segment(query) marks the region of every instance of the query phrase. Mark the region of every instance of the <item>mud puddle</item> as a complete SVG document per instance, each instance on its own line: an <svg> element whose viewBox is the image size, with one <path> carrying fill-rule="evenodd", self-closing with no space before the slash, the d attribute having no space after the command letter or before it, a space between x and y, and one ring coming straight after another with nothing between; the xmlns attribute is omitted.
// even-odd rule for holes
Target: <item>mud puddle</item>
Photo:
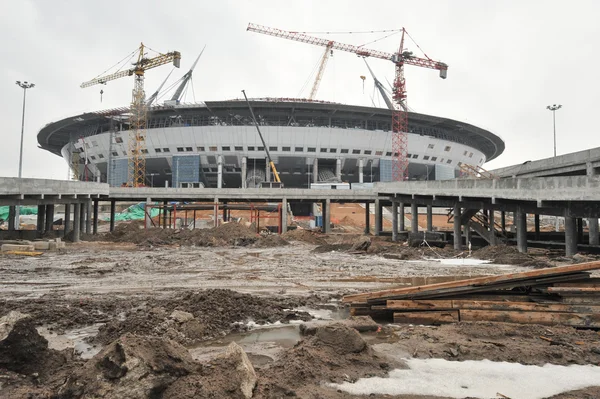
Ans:
<svg viewBox="0 0 600 399"><path fill-rule="evenodd" d="M87 341L98 334L99 329L104 323L99 323L80 328L68 330L63 334L58 334L50 330L46 327L40 327L37 329L39 334L43 336L48 342L48 346L50 349L61 350L72 348L75 354L80 356L83 359L90 359L102 350L102 345L90 344Z"/></svg>

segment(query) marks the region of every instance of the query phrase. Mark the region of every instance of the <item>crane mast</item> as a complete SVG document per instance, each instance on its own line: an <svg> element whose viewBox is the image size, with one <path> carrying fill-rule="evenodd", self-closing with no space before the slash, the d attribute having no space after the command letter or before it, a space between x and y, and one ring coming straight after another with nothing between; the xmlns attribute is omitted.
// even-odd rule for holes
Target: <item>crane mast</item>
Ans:
<svg viewBox="0 0 600 399"><path fill-rule="evenodd" d="M137 60L130 69L95 78L89 81L82 83L80 87L84 88L99 84L105 84L109 81L128 76L134 76L134 87L132 91L130 125L128 145L128 185L131 187L140 187L145 185L146 173L146 135L147 105L145 100L144 83L145 71L172 62L175 67L179 68L181 56L180 52L176 51L164 54L160 54L152 58L146 58L144 53L145 47L141 42Z"/></svg>
<svg viewBox="0 0 600 399"><path fill-rule="evenodd" d="M370 57L387 60L393 62L395 66L395 74L393 88L394 109L392 113L392 180L397 181L407 180L408 176L407 142L408 120L406 86L404 74L404 64L439 70L439 76L444 80L447 76L448 64L433 60L428 57L424 58L413 56L412 52L404 51L404 39L406 30L402 27L402 36L398 52L390 53L337 42L308 35L303 33L286 31L250 23L246 30L254 32L291 40L348 52L356 54L362 57Z"/></svg>

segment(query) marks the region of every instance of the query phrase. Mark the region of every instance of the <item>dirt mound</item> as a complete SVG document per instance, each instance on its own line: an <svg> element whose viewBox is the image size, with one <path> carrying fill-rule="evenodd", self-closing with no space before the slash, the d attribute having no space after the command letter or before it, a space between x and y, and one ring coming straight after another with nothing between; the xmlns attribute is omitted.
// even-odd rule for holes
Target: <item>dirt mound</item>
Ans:
<svg viewBox="0 0 600 399"><path fill-rule="evenodd" d="M343 252L348 251L352 248L352 244L348 243L344 243L340 244L326 244L320 245L313 249L311 252L316 253L325 253L334 251L339 252Z"/></svg>
<svg viewBox="0 0 600 399"><path fill-rule="evenodd" d="M312 231L298 228L298 229L288 231L281 236L288 241L299 241L315 245L322 245L325 241L325 236L317 232Z"/></svg>
<svg viewBox="0 0 600 399"><path fill-rule="evenodd" d="M375 355L359 333L351 328L341 324L334 323L325 326L319 327L314 335L301 340L295 347L287 351L269 367L263 370L255 396L259 397L272 398L289 396L306 397L313 397L308 392L314 392L314 386L322 383L352 381L364 376L367 372L370 376L384 376L392 366L388 361Z"/></svg>
<svg viewBox="0 0 600 399"><path fill-rule="evenodd" d="M498 264L502 264L526 266L540 268L552 267L552 265L545 261L531 256L525 253L519 253L516 247L503 245L499 245L497 246L487 246L473 252L473 256L479 259L489 260L493 263Z"/></svg>
<svg viewBox="0 0 600 399"><path fill-rule="evenodd" d="M289 242L284 239L279 235L271 234L263 237L252 245L257 248L264 248L279 247L289 245Z"/></svg>

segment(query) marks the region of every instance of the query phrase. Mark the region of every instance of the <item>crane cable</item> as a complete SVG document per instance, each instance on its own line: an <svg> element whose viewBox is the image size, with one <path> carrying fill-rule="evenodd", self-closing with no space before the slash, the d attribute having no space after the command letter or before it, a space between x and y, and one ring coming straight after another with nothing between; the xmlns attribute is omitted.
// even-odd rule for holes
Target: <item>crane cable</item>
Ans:
<svg viewBox="0 0 600 399"><path fill-rule="evenodd" d="M382 30L360 31L327 31L317 32L319 31L310 32L306 31L302 32L294 32L292 33L309 34L363 34L378 33L399 32L403 30L401 29L391 29L389 30Z"/></svg>
<svg viewBox="0 0 600 399"><path fill-rule="evenodd" d="M385 39L399 33L399 31L398 31L391 33L380 38L366 43L362 44L356 47L361 47L377 42Z"/></svg>
<svg viewBox="0 0 600 399"><path fill-rule="evenodd" d="M138 50L136 49L115 64L103 72L99 74L95 77L93 78L95 79L106 74L107 72L111 70L117 66L121 65L119 69L117 69L117 72L121 70L126 62L132 59L135 54Z"/></svg>

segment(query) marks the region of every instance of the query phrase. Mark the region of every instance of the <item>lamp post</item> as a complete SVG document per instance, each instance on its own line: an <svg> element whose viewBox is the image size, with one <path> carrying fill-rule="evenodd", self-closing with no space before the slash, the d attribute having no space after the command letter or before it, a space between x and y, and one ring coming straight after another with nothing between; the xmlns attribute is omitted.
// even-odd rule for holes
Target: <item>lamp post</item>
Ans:
<svg viewBox="0 0 600 399"><path fill-rule="evenodd" d="M556 131L555 116L555 112L563 106L559 104L548 105L547 108L548 110L552 111L553 115L553 128L554 148L554 157L556 157Z"/></svg>
<svg viewBox="0 0 600 399"><path fill-rule="evenodd" d="M153 185L153 180L155 175L158 175L158 173L149 173L149 175L151 178L151 187L155 187Z"/></svg>
<svg viewBox="0 0 600 399"><path fill-rule="evenodd" d="M22 121L20 143L19 168L18 169L18 178L22 178L22 163L23 153L24 131L25 111L26 95L27 89L34 88L35 84L26 81L22 82L20 81L16 81L16 84L23 89L23 100ZM17 205L15 208L15 227L18 231L20 227L20 206Z"/></svg>

